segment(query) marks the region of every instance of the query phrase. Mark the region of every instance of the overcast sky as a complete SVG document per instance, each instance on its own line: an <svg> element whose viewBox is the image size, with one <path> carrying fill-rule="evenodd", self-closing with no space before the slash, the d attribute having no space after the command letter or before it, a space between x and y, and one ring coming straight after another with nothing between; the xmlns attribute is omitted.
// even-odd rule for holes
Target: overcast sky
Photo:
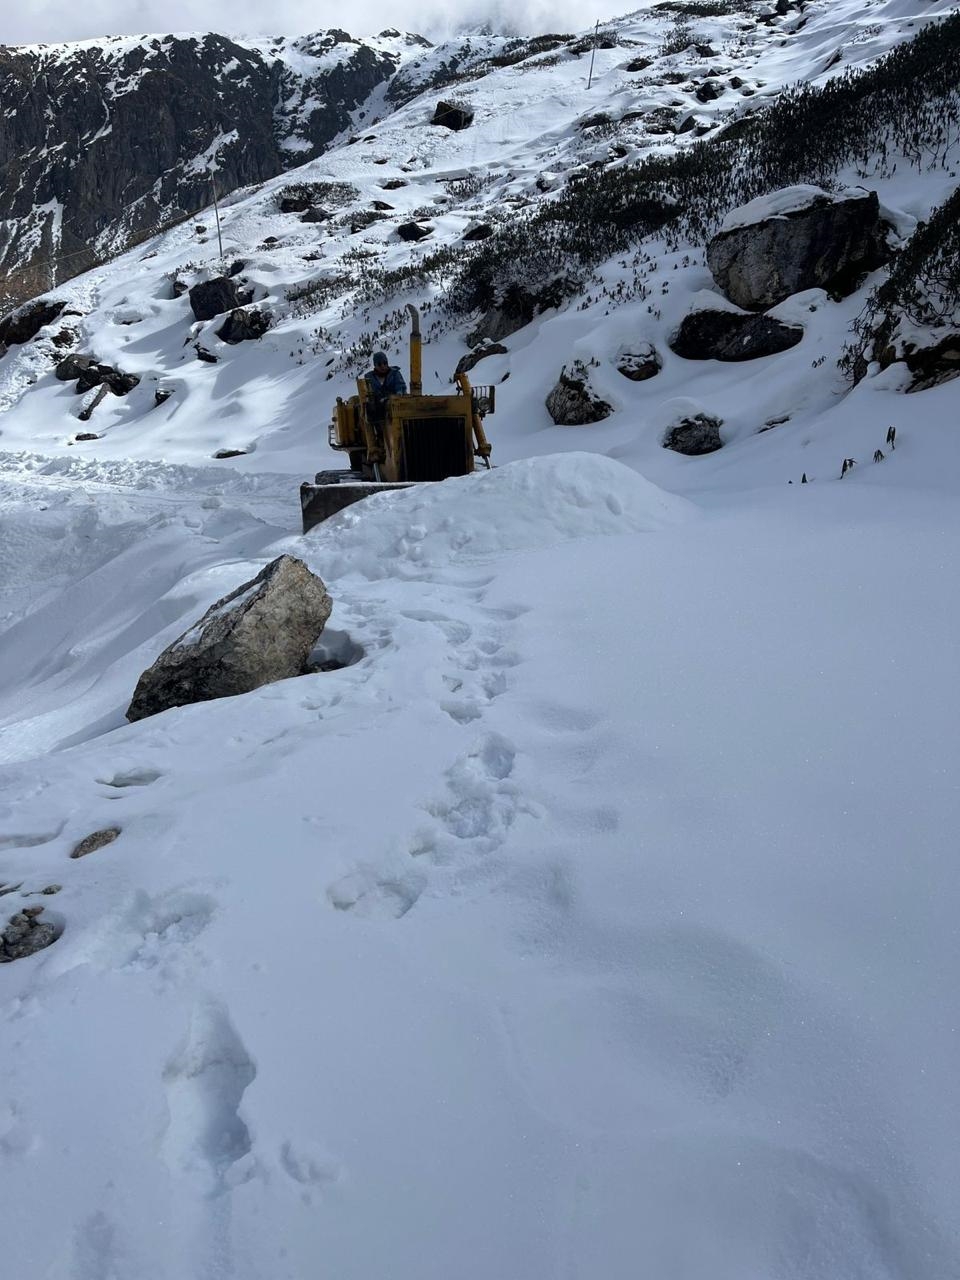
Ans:
<svg viewBox="0 0 960 1280"><path fill-rule="evenodd" d="M320 0L195 0L47 0L1 0L0 44L52 42L116 34L165 33L176 31L217 31L228 34L302 34L330 27L343 27L355 35L371 34L391 26L418 32L436 40L455 30L489 21L496 30L529 32L576 31L592 25L595 19L608 16L608 9L592 13L581 0L463 0L459 3L444 3L440 0L353 0L349 5Z"/></svg>

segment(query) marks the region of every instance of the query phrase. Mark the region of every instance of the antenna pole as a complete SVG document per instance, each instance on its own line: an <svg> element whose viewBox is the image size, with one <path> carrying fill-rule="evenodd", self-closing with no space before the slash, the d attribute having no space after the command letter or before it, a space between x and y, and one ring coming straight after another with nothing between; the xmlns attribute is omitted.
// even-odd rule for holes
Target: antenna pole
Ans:
<svg viewBox="0 0 960 1280"><path fill-rule="evenodd" d="M599 19L597 19L595 29L588 79L587 89L591 89L595 55L598 41Z"/></svg>
<svg viewBox="0 0 960 1280"><path fill-rule="evenodd" d="M223 250L219 209L217 187L214 173L211 172L211 183L216 220L218 237L219 252L222 264L224 255Z"/></svg>

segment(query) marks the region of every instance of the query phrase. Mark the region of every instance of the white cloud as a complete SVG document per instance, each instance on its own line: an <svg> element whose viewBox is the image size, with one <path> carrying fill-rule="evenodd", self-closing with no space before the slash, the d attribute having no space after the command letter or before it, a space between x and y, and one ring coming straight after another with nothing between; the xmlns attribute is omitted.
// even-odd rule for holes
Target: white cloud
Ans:
<svg viewBox="0 0 960 1280"><path fill-rule="evenodd" d="M230 35L253 34L301 34L329 27L346 27L354 35L365 35L390 27L420 32L436 40L456 30L488 22L494 30L515 32L578 31L605 13L589 14L580 0L470 0L455 6L440 0L395 0L388 4L359 0L349 6L304 0L275 0L268 6L260 0L208 0L201 6L194 0L88 0L81 6L73 0L24 0L19 6L7 6L0 28L0 42L8 45L32 42L55 42L107 35L208 30Z"/></svg>

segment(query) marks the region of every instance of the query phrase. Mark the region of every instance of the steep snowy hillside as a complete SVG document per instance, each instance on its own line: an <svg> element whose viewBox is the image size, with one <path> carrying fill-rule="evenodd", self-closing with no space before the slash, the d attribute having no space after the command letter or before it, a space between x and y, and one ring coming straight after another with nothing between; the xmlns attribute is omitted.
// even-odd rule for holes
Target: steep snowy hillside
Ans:
<svg viewBox="0 0 960 1280"><path fill-rule="evenodd" d="M675 4L605 23L596 51L583 33L522 40L477 36L404 54L404 67L369 100L363 130L317 159L223 203L221 255L211 211L44 295L58 313L33 336L14 328L0 369L0 962L38 927L51 945L0 966L0 1199L12 1224L1 1254L8 1270L62 1280L315 1279L934 1280L960 1275L960 1093L956 1081L958 718L954 569L960 546L958 164L960 17L944 2L813 0L804 5ZM497 391L492 471L377 496L300 535L297 482L341 459L326 446L330 410L380 345L404 364L408 302L423 313L425 390L444 389L464 355ZM299 557L325 581L335 605L309 675L126 723L138 675L209 607L282 553ZM877 209L883 244L868 243L855 272L749 311L724 293L716 239L833 208ZM707 315L789 334L783 350L719 360L679 339ZM226 316L196 320L188 290L226 274L244 313L268 319L264 336L232 345L220 336ZM544 402L565 371L607 414L583 425L558 425ZM109 365L115 391L81 385L62 363L68 352ZM663 446L686 424L712 423L712 452L694 456ZM440 101L463 113L460 130L432 122Z"/></svg>

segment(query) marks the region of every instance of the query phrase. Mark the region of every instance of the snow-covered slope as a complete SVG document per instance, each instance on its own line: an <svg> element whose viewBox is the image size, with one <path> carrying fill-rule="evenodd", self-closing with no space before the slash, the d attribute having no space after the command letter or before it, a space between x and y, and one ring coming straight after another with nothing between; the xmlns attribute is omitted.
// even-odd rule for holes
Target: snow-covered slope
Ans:
<svg viewBox="0 0 960 1280"><path fill-rule="evenodd" d="M330 221L310 224L277 209L289 176L232 199L223 211L225 250L275 321L263 340L228 348L173 289L219 271L216 239L183 227L58 290L72 314L0 359L0 885L0 922L35 904L63 934L40 954L0 967L0 1197L16 1229L4 1238L6 1268L51 1277L489 1280L490 1276L703 1280L940 1280L960 1273L956 974L958 956L956 562L959 380L907 396L899 364L851 386L835 362L878 272L841 303L814 289L775 309L806 331L794 349L744 365L679 359L665 340L711 282L700 243L650 242L592 267L584 292L510 335L472 376L497 384L493 471L373 499L300 537L296 481L337 460L325 446L329 409L376 344L403 358L404 302L425 312L427 385L446 385L473 322L440 306L475 221L501 225L553 198L572 170L690 147L693 131L661 134L664 110L716 127L784 85L874 59L950 7L841 0L757 24L747 11L690 20L712 55L661 52L674 29L670 12L642 11L611 23L594 68L566 42L508 66L509 42L477 37L426 54L360 137L296 172L296 181L321 183ZM300 556L327 582L335 608L318 652L340 668L127 725L123 715L140 671L208 606L281 552ZM53 336L70 326L81 349L143 378L130 396L106 398L85 426L101 438L75 444L83 398L52 375ZM956 152L942 165L869 174L901 238L955 188ZM543 396L576 358L615 412L592 427L554 427ZM661 448L664 427L698 410L723 418L723 449L694 459ZM643 384L616 372L620 349L651 341L664 368ZM439 95L472 106L475 123L458 134L428 124ZM434 231L419 247L398 240L396 225L415 216ZM119 837L79 860L68 856L82 837L111 828Z"/></svg>

